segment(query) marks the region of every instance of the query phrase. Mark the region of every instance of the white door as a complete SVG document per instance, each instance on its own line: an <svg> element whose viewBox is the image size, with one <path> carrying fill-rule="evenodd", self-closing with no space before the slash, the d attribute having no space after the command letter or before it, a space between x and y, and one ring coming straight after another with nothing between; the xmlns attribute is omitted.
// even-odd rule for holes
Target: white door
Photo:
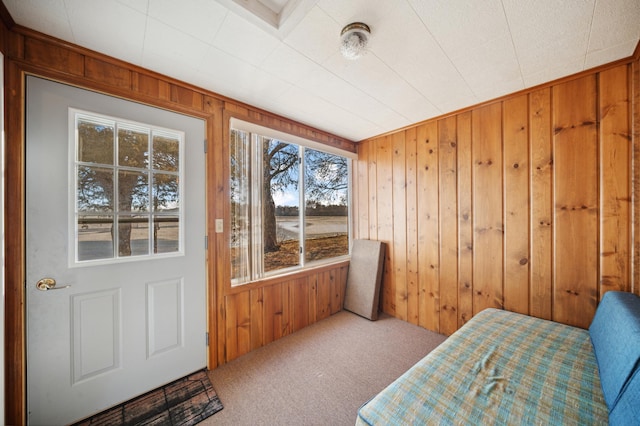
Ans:
<svg viewBox="0 0 640 426"><path fill-rule="evenodd" d="M206 363L205 206L204 121L33 77L27 77L26 110L26 206L27 390L29 424L57 425L77 421L205 367ZM56 287L48 291L36 288L50 286L55 279Z"/></svg>

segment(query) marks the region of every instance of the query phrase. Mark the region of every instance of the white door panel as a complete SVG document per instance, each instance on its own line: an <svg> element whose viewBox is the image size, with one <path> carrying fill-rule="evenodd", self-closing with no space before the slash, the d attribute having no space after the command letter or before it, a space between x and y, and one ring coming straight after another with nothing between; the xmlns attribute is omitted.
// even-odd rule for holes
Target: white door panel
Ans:
<svg viewBox="0 0 640 426"><path fill-rule="evenodd" d="M205 224L204 121L33 77L27 77L26 143L27 149L26 181L27 279L27 386L28 418L29 424L64 424L79 420L200 369L206 367ZM69 108L74 108L185 132L185 158L184 193L180 194L184 217L184 254L97 264L70 265L69 252L74 244L69 215L74 215L69 188L75 178L75 170L69 159ZM58 290L39 291L35 285L41 278L55 278Z"/></svg>

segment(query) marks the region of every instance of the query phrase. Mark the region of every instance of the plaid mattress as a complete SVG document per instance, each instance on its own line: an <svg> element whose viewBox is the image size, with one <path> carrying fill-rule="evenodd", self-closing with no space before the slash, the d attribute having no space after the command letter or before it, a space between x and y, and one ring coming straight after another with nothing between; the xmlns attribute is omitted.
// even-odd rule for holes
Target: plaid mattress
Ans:
<svg viewBox="0 0 640 426"><path fill-rule="evenodd" d="M487 309L478 314L464 326L375 397L359 409L356 425L409 425L426 424L477 425L494 424L581 425L608 424L608 411L602 393L596 362L588 331L523 315L495 309Z"/></svg>

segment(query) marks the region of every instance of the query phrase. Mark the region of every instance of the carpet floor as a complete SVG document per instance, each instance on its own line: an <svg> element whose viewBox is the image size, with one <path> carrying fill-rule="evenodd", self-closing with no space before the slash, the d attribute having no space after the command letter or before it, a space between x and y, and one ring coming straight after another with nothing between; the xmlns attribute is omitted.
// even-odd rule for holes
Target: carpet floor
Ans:
<svg viewBox="0 0 640 426"><path fill-rule="evenodd" d="M213 425L355 425L357 409L447 338L444 336L383 314L377 321L370 321L345 310L330 317L267 345L208 372L225 408L202 422L202 426Z"/></svg>
<svg viewBox="0 0 640 426"><path fill-rule="evenodd" d="M73 426L79 426L146 425L188 426L194 425L221 410L223 407L204 369L150 392L86 419Z"/></svg>

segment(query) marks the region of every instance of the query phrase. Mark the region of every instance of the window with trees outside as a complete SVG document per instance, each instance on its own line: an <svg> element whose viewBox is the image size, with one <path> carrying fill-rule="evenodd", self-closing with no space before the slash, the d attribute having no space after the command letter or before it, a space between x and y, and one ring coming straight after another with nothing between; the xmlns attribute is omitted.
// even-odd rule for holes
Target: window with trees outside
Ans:
<svg viewBox="0 0 640 426"><path fill-rule="evenodd" d="M230 131L230 172L231 222L230 237L232 285L237 285L329 261L349 254L350 219L349 204L349 191L352 154L259 126L233 120Z"/></svg>
<svg viewBox="0 0 640 426"><path fill-rule="evenodd" d="M183 210L181 204L184 136L183 132L159 128L109 117L71 110L71 116L74 129L71 152L75 173L71 188L75 214L71 217L75 222L71 227L75 241L71 263L80 264L89 261L109 262L145 258L151 256L179 255L183 252L182 225Z"/></svg>

